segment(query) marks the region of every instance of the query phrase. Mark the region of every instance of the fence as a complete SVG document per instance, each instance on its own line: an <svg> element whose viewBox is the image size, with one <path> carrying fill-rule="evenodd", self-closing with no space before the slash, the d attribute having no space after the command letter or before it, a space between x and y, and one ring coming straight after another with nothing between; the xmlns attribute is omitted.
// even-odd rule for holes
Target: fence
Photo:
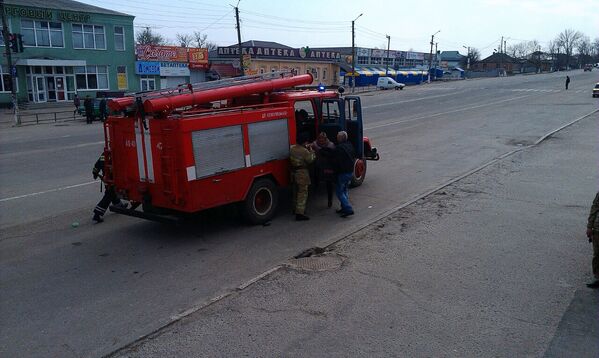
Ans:
<svg viewBox="0 0 599 358"><path fill-rule="evenodd" d="M78 113L73 110L65 110L67 111L62 111L42 113L19 113L19 117L22 124L35 124L51 122L59 122L73 121L84 118Z"/></svg>

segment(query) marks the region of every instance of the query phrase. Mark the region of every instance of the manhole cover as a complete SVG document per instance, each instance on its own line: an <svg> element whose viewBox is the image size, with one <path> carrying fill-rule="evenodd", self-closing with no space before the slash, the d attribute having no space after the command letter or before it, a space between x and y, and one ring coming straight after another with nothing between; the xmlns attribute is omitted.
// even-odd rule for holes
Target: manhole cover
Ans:
<svg viewBox="0 0 599 358"><path fill-rule="evenodd" d="M288 266L292 268L297 269L309 271L324 271L335 270L340 268L344 261L342 257L338 255L331 254L331 255L305 257L297 259L293 259L288 262Z"/></svg>

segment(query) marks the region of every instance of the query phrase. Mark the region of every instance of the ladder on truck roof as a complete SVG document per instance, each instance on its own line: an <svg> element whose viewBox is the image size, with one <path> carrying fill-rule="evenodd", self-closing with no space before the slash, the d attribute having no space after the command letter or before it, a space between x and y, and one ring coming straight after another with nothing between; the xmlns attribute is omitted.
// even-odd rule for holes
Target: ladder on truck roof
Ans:
<svg viewBox="0 0 599 358"><path fill-rule="evenodd" d="M202 82L190 84L183 84L173 88L168 88L159 90L151 91L128 93L125 94L126 97L131 97L140 98L143 100L154 98L179 95L189 93L215 89L247 84L276 79L281 78L292 77L295 73L291 70L286 71L277 71L261 74L236 77L213 81L207 82Z"/></svg>

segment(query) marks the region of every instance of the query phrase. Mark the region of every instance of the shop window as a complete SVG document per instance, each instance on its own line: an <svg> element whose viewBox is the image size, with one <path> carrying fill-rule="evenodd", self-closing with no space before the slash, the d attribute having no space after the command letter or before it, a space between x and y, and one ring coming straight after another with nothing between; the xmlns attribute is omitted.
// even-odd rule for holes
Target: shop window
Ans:
<svg viewBox="0 0 599 358"><path fill-rule="evenodd" d="M73 48L78 49L98 49L105 50L106 46L104 26L96 25L72 24L73 32Z"/></svg>
<svg viewBox="0 0 599 358"><path fill-rule="evenodd" d="M62 23L58 22L38 21L21 19L21 33L23 37L23 43L26 46L41 47L64 47L64 40Z"/></svg>
<svg viewBox="0 0 599 358"><path fill-rule="evenodd" d="M146 75L142 75L140 81L140 85L141 91L152 91L156 89L155 80L154 78Z"/></svg>
<svg viewBox="0 0 599 358"><path fill-rule="evenodd" d="M11 92L12 86L12 82L7 67L0 66L0 92ZM16 81L17 83L16 91L18 92L18 81Z"/></svg>
<svg viewBox="0 0 599 358"><path fill-rule="evenodd" d="M371 64L381 64L382 62L382 58L380 57L371 57Z"/></svg>
<svg viewBox="0 0 599 358"><path fill-rule="evenodd" d="M125 49L125 42L124 27L120 26L115 26L114 29L114 34L115 50L120 51L124 51Z"/></svg>
<svg viewBox="0 0 599 358"><path fill-rule="evenodd" d="M369 57L367 56L358 56L357 60L357 64L368 64L369 62Z"/></svg>
<svg viewBox="0 0 599 358"><path fill-rule="evenodd" d="M128 87L127 70L126 66L122 65L121 66L117 66L117 88L120 90L126 90Z"/></svg>
<svg viewBox="0 0 599 358"><path fill-rule="evenodd" d="M108 90L109 88L107 66L80 66L75 68L77 90Z"/></svg>

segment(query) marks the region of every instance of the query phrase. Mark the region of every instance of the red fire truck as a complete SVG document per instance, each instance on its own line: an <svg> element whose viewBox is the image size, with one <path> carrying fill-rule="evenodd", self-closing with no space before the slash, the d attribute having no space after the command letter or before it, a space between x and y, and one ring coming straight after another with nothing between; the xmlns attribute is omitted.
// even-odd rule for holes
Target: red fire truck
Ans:
<svg viewBox="0 0 599 358"><path fill-rule="evenodd" d="M159 221L169 221L174 218L230 203L239 203L246 219L251 223L263 223L271 219L276 210L279 198L278 187L289 186L289 146L295 143L297 133L306 131L313 139L322 130L335 141L337 131L346 130L357 154L353 182L354 186L361 185L366 175L366 160L378 160L378 154L363 133L360 98L356 96L344 96L332 90L282 90L291 87L310 84L313 80L311 74L297 75L285 72L276 72L268 74L242 77L152 92L140 93L112 100L108 104L111 110L120 114L110 116L104 125L105 139L105 182L115 186L118 193L141 209L110 207L113 212Z"/></svg>

